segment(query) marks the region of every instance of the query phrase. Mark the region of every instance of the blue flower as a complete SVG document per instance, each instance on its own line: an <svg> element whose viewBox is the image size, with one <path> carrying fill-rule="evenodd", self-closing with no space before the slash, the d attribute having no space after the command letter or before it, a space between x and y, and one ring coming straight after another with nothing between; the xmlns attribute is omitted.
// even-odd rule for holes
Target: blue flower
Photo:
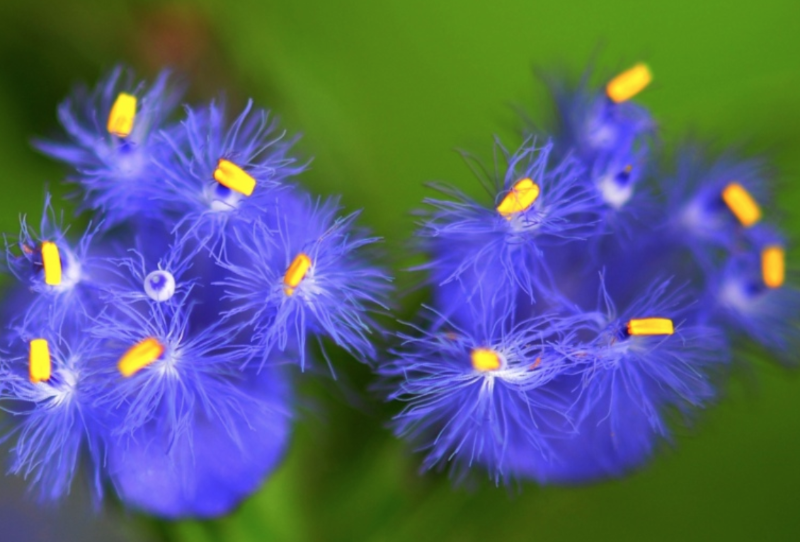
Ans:
<svg viewBox="0 0 800 542"><path fill-rule="evenodd" d="M169 83L169 72L163 71L150 86L136 80L131 71L117 67L91 91L84 87L78 87L70 98L59 106L58 115L67 137L63 141L41 140L36 142L37 148L46 154L71 166L74 170L67 180L80 186L81 192L75 196L82 202L82 207L102 212L105 227L109 228L129 219L146 217L159 218L159 209L151 202L163 186L153 160L164 159L169 150L162 139L155 136L163 129L170 129L166 123L181 98L182 90Z"/></svg>
<svg viewBox="0 0 800 542"><path fill-rule="evenodd" d="M650 168L652 146L656 125L648 111L629 100L649 83L650 74L646 66L640 64L610 80L603 92L590 84L588 72L577 85L570 85L558 78L547 79L556 107L556 124L554 128L555 150L562 156L573 154L587 171L585 180L591 193L598 199L603 209L601 227L606 228L619 224L623 229L631 229L630 218L642 219L653 204L647 192L640 185ZM624 94L613 89L626 86Z"/></svg>
<svg viewBox="0 0 800 542"><path fill-rule="evenodd" d="M265 359L275 347L281 351L295 347L300 352L300 366L304 369L307 336L325 336L361 360L374 359L376 351L372 339L377 327L371 315L376 310L384 308L390 278L370 261L370 246L380 240L353 226L359 212L342 217L338 199L313 200L308 196L286 196L277 198L265 222L257 222L251 229L238 231L236 237L237 255L221 261L220 265L229 273L220 283L226 290L226 299L233 308L227 311L227 317L245 315L253 326L253 339L258 356Z"/></svg>
<svg viewBox="0 0 800 542"><path fill-rule="evenodd" d="M242 406L255 405L232 420L233 425L224 426L214 413L197 409L190 422L194 428L175 443L163 432L145 425L109 449L107 470L116 491L124 504L149 513L170 519L191 518L212 518L231 513L242 501L260 488L271 473L277 468L287 449L291 430L291 392L289 380L279 366L282 360L275 360L275 364L269 363L258 375L253 372L242 376L249 381L239 388L248 398Z"/></svg>
<svg viewBox="0 0 800 542"><path fill-rule="evenodd" d="M457 290L466 302L478 289L489 290L500 299L515 296L514 291L519 290L532 300L540 293L552 290L550 271L544 263L543 255L547 250L591 235L599 208L583 185L582 177L585 173L571 157L552 165L552 142L539 147L534 140L529 139L513 154L497 143L498 150L506 162L496 174L493 189L490 180L484 183L494 199L491 205L479 203L458 190L441 186L435 186L451 199L446 200L427 198L423 201L432 208L418 231L423 248L430 256L430 262L418 268L431 271L430 283L442 290ZM447 317L459 311L456 305L440 309ZM456 295L448 295L448 299L457 299Z"/></svg>
<svg viewBox="0 0 800 542"><path fill-rule="evenodd" d="M241 372L242 336L221 324L197 328L191 313L204 310L203 305L189 302L193 290L187 287L185 293L175 294L172 304L154 300L132 300L126 304L121 297L92 323L91 332L104 346L99 358L106 368L110 382L106 392L96 398L97 405L110 413L114 420L108 454L109 475L121 499L129 505L163 517L212 516L226 513L253 491L274 467L287 442L290 413L289 393L285 377L278 367L268 366L262 375Z"/></svg>
<svg viewBox="0 0 800 542"><path fill-rule="evenodd" d="M800 344L800 291L793 285L786 282L785 255L787 241L776 231L766 226L754 227L750 233L752 245L731 255L720 269L711 275L708 282L706 303L711 307L714 320L718 320L732 327L734 332L743 331L754 340L775 352L786 362L796 364L797 348Z"/></svg>
<svg viewBox="0 0 800 542"><path fill-rule="evenodd" d="M438 314L431 313L434 324L415 328L413 336L401 332L402 347L391 352L392 358L378 369L393 390L389 396L406 404L393 421L397 435L411 440L427 454L423 463L424 468L451 466L456 477L462 479L471 467L482 466L495 483L532 474L521 470L521 464L536 470L553 460L550 440L572 433L572 425L567 413L570 406L568 393L553 390L554 384L578 368L562 352L564 344L574 339L564 320L553 314L515 323L509 307L478 302L465 305L460 326Z"/></svg>
<svg viewBox="0 0 800 542"><path fill-rule="evenodd" d="M103 492L102 468L107 430L103 413L93 405L103 383L94 362L99 343L69 324L60 326L38 317L7 336L9 355L0 367L0 407L13 416L14 428L0 440L13 439L11 473L24 476L42 500L56 500L68 494L76 471L80 468L86 468L95 498L101 497Z"/></svg>
<svg viewBox="0 0 800 542"><path fill-rule="evenodd" d="M731 151L710 162L704 150L700 147L687 145L679 151L677 169L675 176L665 176L662 186L666 197L665 229L668 236L692 251L696 260L707 269L712 268L724 254L733 250L746 234L746 230L759 222L762 214L761 208L767 201L767 176L764 165L760 160L752 159L745 160L736 158Z"/></svg>
<svg viewBox="0 0 800 542"><path fill-rule="evenodd" d="M290 179L305 168L287 153L295 140L285 138L285 132L277 131L277 123L266 111L254 108L251 101L229 127L225 118L224 107L213 102L201 109L186 108L186 116L175 136L168 132L163 134L171 150L169 158L159 162L161 177L166 184L160 203L170 213L178 227L183 227L211 248L224 252L226 240L237 227L246 226L270 211L275 192L289 187Z"/></svg>
<svg viewBox="0 0 800 542"><path fill-rule="evenodd" d="M99 228L90 225L77 243L72 243L67 236L68 228L63 226L63 215L56 214L51 203L51 196L47 193L42 218L37 232L31 228L25 216L20 219L20 235L13 241L5 240L6 266L26 290L13 304L16 319L35 312L47 313L54 310L56 317L64 317L76 310L86 310L97 306L95 294L102 275L102 266L91 250L91 246Z"/></svg>
<svg viewBox="0 0 800 542"><path fill-rule="evenodd" d="M571 382L562 383L559 389L569 388L572 402L569 414L575 421L575 431L571 438L554 439L550 442L554 460L538 473L541 481L549 483L582 483L621 474L644 463L662 440L669 439L671 432L670 417L677 412L686 421L716 397L716 377L724 368L729 356L727 344L721 331L711 326L698 323L692 306L686 304L687 297L671 287L670 280L653 283L646 293L620 313L601 285L601 306L595 311L576 316L574 321L580 339L563 352L583 369Z"/></svg>

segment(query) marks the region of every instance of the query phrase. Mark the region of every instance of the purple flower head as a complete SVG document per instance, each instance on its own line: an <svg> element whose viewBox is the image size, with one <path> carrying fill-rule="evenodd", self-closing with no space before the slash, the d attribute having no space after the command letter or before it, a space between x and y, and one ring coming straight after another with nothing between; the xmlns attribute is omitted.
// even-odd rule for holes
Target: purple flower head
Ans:
<svg viewBox="0 0 800 542"><path fill-rule="evenodd" d="M198 411L191 421L193 429L177 441L171 441L166 434L151 426L145 426L110 447L107 468L115 490L126 505L162 517L171 519L219 517L228 514L262 486L268 476L277 468L287 449L291 430L291 390L287 376L276 366L284 362L269 363L259 374L247 374L248 382L240 387L250 398L246 403L257 406L232 420L234 425L225 427L214 415Z"/></svg>
<svg viewBox="0 0 800 542"><path fill-rule="evenodd" d="M67 164L75 170L67 179L82 188L79 194L83 207L102 212L105 227L109 228L131 218L146 216L157 218L159 209L151 202L162 185L161 176L154 167L154 160L163 159L168 151L162 139L155 136L162 129L167 129L166 122L181 98L182 89L169 83L169 72L163 71L150 86L136 80L131 71L117 67L91 91L83 86L76 88L72 96L59 106L58 116L67 137L62 141L41 140L36 142L37 148L46 154Z"/></svg>
<svg viewBox="0 0 800 542"><path fill-rule="evenodd" d="M708 267L719 261L720 252L733 250L742 240L745 231L761 220L761 206L767 201L766 173L762 161L736 159L732 153L727 153L710 163L701 148L687 146L679 151L677 170L675 176L666 178L662 184L666 199L666 230L671 237L691 250L700 264Z"/></svg>
<svg viewBox="0 0 800 542"><path fill-rule="evenodd" d="M31 228L25 216L20 217L20 235L13 241L6 240L6 266L27 291L15 304L23 306L22 314L55 311L55 315L63 317L75 309L83 310L96 304L94 296L101 273L97 259L91 255L90 247L98 229L90 225L77 243L73 243L67 238L68 228L63 226L63 216L56 213L51 204L51 197L47 193L42 218L37 232Z"/></svg>
<svg viewBox="0 0 800 542"><path fill-rule="evenodd" d="M240 115L229 125L224 113L224 105L211 102L208 106L197 109L186 106L186 117L174 138L170 132L163 135L171 150L170 159L159 162L161 177L167 186L161 202L176 221L178 227L183 227L211 248L224 251L226 240L237 227L250 224L269 212L276 192L289 186L290 179L305 168L287 153L295 140L285 138L285 132L278 131L276 122L267 111L255 109L251 100Z"/></svg>
<svg viewBox="0 0 800 542"><path fill-rule="evenodd" d="M234 307L227 312L228 317L246 315L253 327L253 337L257 355L264 359L276 348L281 351L295 347L300 353L301 369L305 367L305 353L308 336L327 337L359 359L366 361L375 358L374 331L379 330L370 313L385 307L390 278L370 261L371 246L379 240L354 225L359 213L342 216L338 199L313 200L309 197L284 196L276 200L266 222L257 222L251 229L237 232L236 243L240 250L239 257L222 260L220 264L229 274L219 283L226 289L226 300Z"/></svg>
<svg viewBox="0 0 800 542"><path fill-rule="evenodd" d="M8 334L9 354L0 366L0 408L12 416L11 423L13 429L0 440L13 439L11 473L24 476L41 500L56 500L68 494L77 468L83 467L90 476L91 488L96 499L103 494L101 470L106 433L103 414L94 407L94 401L101 389L102 381L94 364L98 350L97 341L69 326L52 326L52 321L39 320L35 322L26 322L23 330Z"/></svg>
<svg viewBox="0 0 800 542"><path fill-rule="evenodd" d="M466 303L479 289L490 290L501 298L518 289L533 300L537 292L550 289L550 271L543 263L543 254L548 250L571 241L580 240L591 234L598 209L591 196L582 186L582 177L585 173L572 158L552 164L552 142L540 147L530 138L513 154L497 143L503 162L491 181L484 183L494 199L491 205L478 202L456 189L437 186L439 190L451 198L446 200L427 198L423 201L432 208L418 231L423 247L430 255L430 262L419 268L431 271L430 283L445 290L458 290ZM458 306L443 309L448 316L457 311Z"/></svg>
<svg viewBox="0 0 800 542"><path fill-rule="evenodd" d="M648 195L638 186L650 167L651 148L656 126L648 111L629 100L649 83L649 69L640 64L610 80L602 91L590 83L587 72L575 86L556 78L548 78L549 87L556 105L555 150L561 156L572 154L588 172L584 179L591 193L598 199L603 211L601 224L604 228L616 224L621 216L641 214L651 205ZM626 85L623 94L616 89ZM626 220L621 225L626 228Z"/></svg>
<svg viewBox="0 0 800 542"><path fill-rule="evenodd" d="M520 473L520 463L537 467L553 461L550 440L572 432L571 421L567 415L569 395L553 388L553 384L576 368L562 352L564 343L573 338L563 319L551 314L515 324L508 307L476 303L465 306L461 326L436 313L432 319L442 325L414 327L415 335L399 334L403 347L391 352L392 358L378 370L393 388L390 398L405 402L405 407L394 419L394 428L398 436L410 439L425 453L424 468L442 467L449 464L458 478L464 477L471 467L482 466L496 483L531 473Z"/></svg>
<svg viewBox="0 0 800 542"><path fill-rule="evenodd" d="M719 271L710 276L706 302L712 309L713 316L732 327L734 331L741 331L777 354L787 363L796 364L796 354L800 338L800 291L786 280L785 257L786 241L778 232L767 226L752 227L749 236L753 242L752 246L731 255Z"/></svg>
<svg viewBox="0 0 800 542"><path fill-rule="evenodd" d="M192 326L191 313L203 307L187 302L192 292L188 287L185 294L177 294L175 302L165 303L155 300L125 304L122 297L93 323L91 332L103 345L102 359L108 370L108 390L97 398L97 404L112 413L115 419L109 450L109 474L121 498L133 506L165 517L205 516L225 513L251 492L273 467L286 442L289 413L288 392L279 369L270 367L264 376L241 372L240 346L235 342L237 334L221 325L198 329ZM224 454L229 479L225 478L219 464L220 458L201 448L208 446ZM131 464L140 465L139 470L131 470ZM265 461L259 461L258 454L263 454ZM260 395L266 389L271 395Z"/></svg>
<svg viewBox="0 0 800 542"><path fill-rule="evenodd" d="M622 474L647 460L661 439L670 437L670 414L678 413L686 420L715 397L716 389L713 378L725 364L729 355L723 333L712 327L696 323L692 308L686 306L687 296L675 291L669 280L653 283L641 297L619 314L605 289L601 286L601 303L596 312L576 316L575 321L580 339L564 352L583 370L569 385L572 397L571 416L576 422L574 435L550 442L555 460L538 473L541 481L551 483L579 483Z"/></svg>

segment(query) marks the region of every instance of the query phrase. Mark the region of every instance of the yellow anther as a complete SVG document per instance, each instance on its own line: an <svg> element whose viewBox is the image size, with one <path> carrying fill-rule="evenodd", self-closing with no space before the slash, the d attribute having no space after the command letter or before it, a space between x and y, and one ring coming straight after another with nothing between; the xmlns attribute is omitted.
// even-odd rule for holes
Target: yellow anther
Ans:
<svg viewBox="0 0 800 542"><path fill-rule="evenodd" d="M137 98L132 95L124 93L120 93L117 97L110 111L107 124L107 129L109 133L123 138L128 136L131 132L133 128L136 116Z"/></svg>
<svg viewBox="0 0 800 542"><path fill-rule="evenodd" d="M471 355L471 361L474 369L480 372L487 372L496 370L501 367L501 363L499 355L494 350L482 348L477 348L472 350Z"/></svg>
<svg viewBox="0 0 800 542"><path fill-rule="evenodd" d="M39 338L30 341L29 354L29 378L32 383L37 383L50 380L51 374L51 358L48 343L46 339Z"/></svg>
<svg viewBox="0 0 800 542"><path fill-rule="evenodd" d="M134 345L123 354L118 363L118 368L121 374L126 377L132 376L142 369L148 366L160 358L164 352L165 348L155 337L148 337Z"/></svg>
<svg viewBox="0 0 800 542"><path fill-rule="evenodd" d="M722 198L728 207L741 223L744 227L750 227L761 219L761 210L757 203L742 185L732 182L725 187L722 193Z"/></svg>
<svg viewBox="0 0 800 542"><path fill-rule="evenodd" d="M777 288L783 285L785 278L785 254L783 248L779 246L769 246L763 250L761 254L762 272L763 281L768 288Z"/></svg>
<svg viewBox="0 0 800 542"><path fill-rule="evenodd" d="M225 159L220 159L213 174L215 180L224 186L230 189L249 197L253 192L256 186L256 182L254 178L237 165Z"/></svg>
<svg viewBox="0 0 800 542"><path fill-rule="evenodd" d="M299 285L306 275L312 264L311 258L304 253L300 253L293 260L285 273L283 281L285 286L284 291L286 295L290 296L294 293L294 289Z"/></svg>
<svg viewBox="0 0 800 542"><path fill-rule="evenodd" d="M57 286L61 284L62 278L62 265L59 250L56 244L49 241L42 242L41 252L46 285Z"/></svg>
<svg viewBox="0 0 800 542"><path fill-rule="evenodd" d="M626 101L630 99L647 87L652 80L652 73L645 63L640 63L614 77L606 86L606 94L613 102L618 103Z"/></svg>
<svg viewBox="0 0 800 542"><path fill-rule="evenodd" d="M528 210L536 200L540 193L540 187L529 178L524 178L516 183L496 208L500 215L508 219L514 214Z"/></svg>
<svg viewBox="0 0 800 542"><path fill-rule="evenodd" d="M640 335L672 335L674 332L674 326L672 320L667 318L644 318L640 319L632 319L628 322L627 327L628 334L633 336Z"/></svg>

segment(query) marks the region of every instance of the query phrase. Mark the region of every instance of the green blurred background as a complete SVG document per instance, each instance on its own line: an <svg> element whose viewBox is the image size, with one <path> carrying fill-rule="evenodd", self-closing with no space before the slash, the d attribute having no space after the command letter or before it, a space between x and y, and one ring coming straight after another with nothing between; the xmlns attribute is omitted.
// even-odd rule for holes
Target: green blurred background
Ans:
<svg viewBox="0 0 800 542"><path fill-rule="evenodd" d="M289 131L304 133L299 151L316 159L305 178L308 188L324 194L341 193L348 209L364 208L363 221L386 238L398 273L414 222L408 214L426 194L425 180L447 180L468 191L477 192L477 184L453 148L465 148L489 158L493 133L515 146L519 106L539 119L548 113L545 95L531 68L564 68L577 75L593 60L600 69L615 70L642 59L651 64L657 80L641 97L661 123L667 143L692 133L720 144L742 143L749 152L767 153L781 169L776 205L791 233L800 234L798 175L800 157L800 1L745 1L598 2L377 0L268 0L143 2L99 0L30 1L2 0L0 7L0 230L15 233L19 212L39 216L45 182L57 193L64 170L34 153L28 141L56 130L55 107L76 81L93 82L116 62L126 62L148 77L166 64L187 72L193 84L189 100L205 100L223 91L236 106L249 97L279 113ZM23 496L18 481L0 478L0 538L7 540L98 540L275 541L700 540L800 540L800 382L797 375L761 360L736 375L719 406L642 471L622 480L581 488L539 488L529 483L509 490L485 483L476 489L453 489L444 474L418 475L419 458L384 429L388 409L363 391L371 380L367 369L343 358L339 364L343 385L311 378L301 386L309 402L299 420L287 460L262 490L231 516L217 521L164 524L110 507L97 517L80 491L61 509L37 509ZM410 315L421 299L416 293L401 302L400 315Z"/></svg>

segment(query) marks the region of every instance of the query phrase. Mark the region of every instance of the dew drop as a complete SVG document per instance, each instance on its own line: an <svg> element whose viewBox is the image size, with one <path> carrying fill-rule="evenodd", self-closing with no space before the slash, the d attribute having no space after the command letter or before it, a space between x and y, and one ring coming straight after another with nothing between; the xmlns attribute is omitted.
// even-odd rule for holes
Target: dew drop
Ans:
<svg viewBox="0 0 800 542"><path fill-rule="evenodd" d="M146 294L152 299L159 302L167 301L174 295L176 287L175 279L172 274L167 271L161 270L151 272L147 275L144 281L144 289Z"/></svg>

